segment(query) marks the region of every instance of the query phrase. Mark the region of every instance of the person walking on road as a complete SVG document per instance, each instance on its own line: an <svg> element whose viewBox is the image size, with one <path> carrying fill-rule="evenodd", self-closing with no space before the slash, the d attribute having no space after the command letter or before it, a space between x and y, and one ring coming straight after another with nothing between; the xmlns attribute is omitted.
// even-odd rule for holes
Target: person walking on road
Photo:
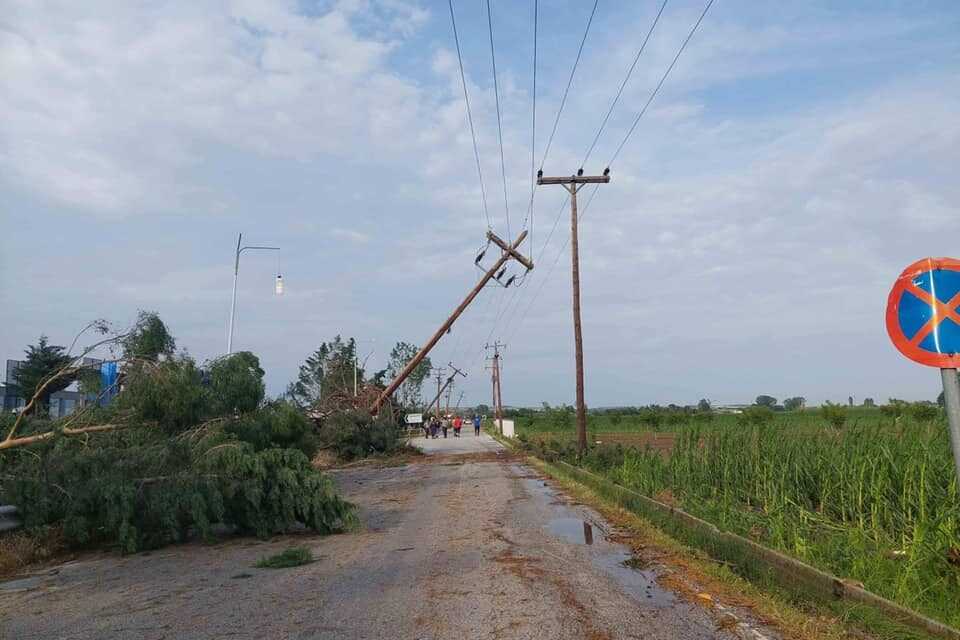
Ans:
<svg viewBox="0 0 960 640"><path fill-rule="evenodd" d="M450 424L449 416L444 416L441 422L441 426L443 433L443 437L446 438L448 437L448 431Z"/></svg>
<svg viewBox="0 0 960 640"><path fill-rule="evenodd" d="M462 418L458 415L456 415L453 420L454 437L460 438L461 432L463 422Z"/></svg>
<svg viewBox="0 0 960 640"><path fill-rule="evenodd" d="M473 423L475 432L475 436L480 436L481 417L476 413L473 418Z"/></svg>

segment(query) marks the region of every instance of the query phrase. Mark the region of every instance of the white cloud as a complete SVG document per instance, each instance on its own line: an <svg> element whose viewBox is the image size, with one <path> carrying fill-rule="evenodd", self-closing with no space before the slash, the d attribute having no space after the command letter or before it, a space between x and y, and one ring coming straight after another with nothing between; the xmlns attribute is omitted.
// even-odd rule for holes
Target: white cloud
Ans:
<svg viewBox="0 0 960 640"><path fill-rule="evenodd" d="M360 37L351 26L351 7L338 6L319 16L305 16L291 4L239 2L213 9L183 3L148 7L121 2L98 6L23 2L12 12L0 37L1 82L0 133L5 142L0 161L6 175L23 189L69 206L107 216L208 207L218 198L191 176L216 147L245 149L265 156L304 159L324 154L361 159L375 139L381 154L396 153L415 141L415 122L423 115L418 86L393 74L385 58L395 45L385 37L393 33L407 34L425 19L420 8L391 0L382 9L385 21L383 40Z"/></svg>
<svg viewBox="0 0 960 640"><path fill-rule="evenodd" d="M223 349L234 232L282 248L288 296L272 297L273 256L243 265L237 342L262 354L273 392L283 387L306 352L337 333L377 336L378 344L425 338L480 276L473 265L486 223L445 7L432 16L420 5L392 0L308 4L249 2L214 4L14 4L0 31L0 189L16 206L8 234L1 236L0 347L15 354L38 328L63 336L91 317L157 307L185 346L204 356ZM746 400L760 392L809 396L926 393L925 377L888 346L881 319L887 286L904 265L925 254L951 254L960 226L960 183L954 178L960 104L955 57L931 55L950 46L943 36L923 38L937 16L838 15L809 5L771 8L728 0L716 5L631 140L580 227L589 403L694 401L702 396ZM517 317L544 278L569 230L564 207L551 249L540 251L564 197L559 189L538 191L535 233L524 249L538 261L534 274L492 337L508 338L509 402L571 401L569 265L566 252L520 330ZM647 25L653 6L639 5L612 21L596 23L550 154L547 172L575 170ZM502 11L497 25L504 141L513 233L520 227L529 194L529 113L527 39L512 39L512 21L529 19ZM493 96L484 23L463 18L462 45L492 225L506 236ZM700 2L673 4L590 161L601 168L672 56ZM514 293L491 287L483 293L434 353L437 362L469 360L472 402L488 396L479 347ZM545 53L548 47L576 46L583 26L572 21L544 42L538 101L538 158L552 122L571 61Z"/></svg>

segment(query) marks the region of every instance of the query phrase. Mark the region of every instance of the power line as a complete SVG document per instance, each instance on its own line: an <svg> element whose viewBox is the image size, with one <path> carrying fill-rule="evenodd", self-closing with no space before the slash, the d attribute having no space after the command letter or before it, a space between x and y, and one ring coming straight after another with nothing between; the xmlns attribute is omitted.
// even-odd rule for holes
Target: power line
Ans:
<svg viewBox="0 0 960 640"><path fill-rule="evenodd" d="M509 205L507 191L507 186L503 145L501 112L500 105L494 44L492 24L492 13L490 0L487 0L488 26L495 95L497 121L501 168L503 184L503 190L505 209L508 242L512 241L512 235L510 229Z"/></svg>
<svg viewBox="0 0 960 640"><path fill-rule="evenodd" d="M535 154L536 132L536 103L537 57L538 49L537 45L538 25L538 0L534 0L533 40L532 107L531 144L531 190L530 203L528 209L528 215L530 222L530 243L531 253L533 253L534 243L534 197L536 188L535 173Z"/></svg>
<svg viewBox="0 0 960 640"><path fill-rule="evenodd" d="M564 108L568 93L572 83L584 46L586 40L595 14L599 0L595 0L594 4L587 23L569 79L563 94L554 124L545 149L543 158L540 164L540 168L542 169L549 151L558 126L559 120Z"/></svg>
<svg viewBox="0 0 960 640"><path fill-rule="evenodd" d="M547 273L540 282L540 286L531 298L529 303L525 308L518 322L509 335L511 340L516 332L522 326L523 322L539 296L553 271L556 267L570 240L569 235L565 239ZM591 195L583 209L578 215L578 222L583 218L600 185L596 185L591 193Z"/></svg>
<svg viewBox="0 0 960 640"><path fill-rule="evenodd" d="M704 19L714 0L708 0L707 4L678 50L670 64L641 110L638 114L629 130L608 163L608 167L613 164L638 124L674 67L676 63ZM522 314L518 323L508 337L508 342L512 339L515 332L519 329L536 300L539 296L569 242L569 236L558 252L554 261L537 290ZM584 217L598 190L598 185L591 193L590 197L577 218L579 222Z"/></svg>
<svg viewBox="0 0 960 640"><path fill-rule="evenodd" d="M669 0L663 0L661 5L638 51L604 117L598 130L581 163L581 167L585 165L595 147L611 116L645 49L662 15ZM543 249L537 259L538 263L542 257L544 251L557 227L560 218L566 206L569 195L561 205ZM593 191L596 192L597 186Z"/></svg>
<svg viewBox="0 0 960 640"><path fill-rule="evenodd" d="M488 230L492 228L491 220L488 207L479 155L477 139L473 121L464 69L452 0L448 0L452 27L455 40L459 66L469 126L473 143L476 164L481 190L483 209Z"/></svg>
<svg viewBox="0 0 960 640"><path fill-rule="evenodd" d="M678 50L672 61L658 83L656 87L639 113L624 138L607 164L608 168L615 161L631 136L637 125L656 96L674 67L676 63L697 30L715 0L708 0L703 11Z"/></svg>
<svg viewBox="0 0 960 640"><path fill-rule="evenodd" d="M561 101L540 165L541 170L545 163L552 145L567 98L574 77L595 15L599 0L595 0L588 19L568 81L563 93ZM532 218L536 184L531 174L531 193L528 205L527 215ZM548 244L559 221L559 217L563 209L562 207L557 216L552 229L541 250L540 258ZM536 23L535 26L535 33L534 74L536 70ZM514 292L513 297L507 305L507 309L519 294ZM531 226L531 252L535 251L532 236L532 223ZM537 21L537 7L535 3L535 24ZM525 273L523 279L528 275Z"/></svg>
<svg viewBox="0 0 960 640"><path fill-rule="evenodd" d="M650 38L658 23L669 0L663 0L658 12L655 17L629 69L616 94L597 132L581 163L581 167L585 165L596 145L602 133L608 122L610 117L635 69L642 54Z"/></svg>

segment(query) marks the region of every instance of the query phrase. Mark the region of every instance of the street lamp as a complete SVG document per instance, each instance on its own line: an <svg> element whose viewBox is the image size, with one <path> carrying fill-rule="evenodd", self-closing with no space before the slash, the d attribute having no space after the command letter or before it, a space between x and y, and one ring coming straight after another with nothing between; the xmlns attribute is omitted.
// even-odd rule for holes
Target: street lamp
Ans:
<svg viewBox="0 0 960 640"><path fill-rule="evenodd" d="M240 254L244 251L249 250L259 250L274 251L278 252L278 266L275 287L275 291L276 295L282 295L284 290L284 284L282 276L279 272L279 247L263 246L245 246L241 247L242 233L238 237L237 248L235 254L235 264L231 306L228 331L227 350L228 355L232 353L232 345L235 314Z"/></svg>

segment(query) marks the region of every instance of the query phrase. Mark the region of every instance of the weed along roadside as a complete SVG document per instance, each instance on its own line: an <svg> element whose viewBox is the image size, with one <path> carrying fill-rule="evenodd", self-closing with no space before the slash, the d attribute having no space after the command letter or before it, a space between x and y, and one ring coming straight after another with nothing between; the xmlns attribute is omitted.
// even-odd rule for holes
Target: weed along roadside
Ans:
<svg viewBox="0 0 960 640"><path fill-rule="evenodd" d="M785 593L789 599L816 603L879 637L935 637L955 640L960 638L960 631L942 622L872 593L856 581L843 579L783 553L731 532L722 530L712 523L691 514L673 504L667 504L625 487L602 475L561 459L556 452L504 440L506 444L534 453L536 466L546 473L564 481L583 486L603 501L637 515L683 543L706 552L710 557L728 564L735 572L762 587Z"/></svg>
<svg viewBox="0 0 960 640"><path fill-rule="evenodd" d="M893 401L881 407L848 409L833 406L821 411L772 412L758 407L739 415L705 414L691 411L647 408L621 414L614 432L611 411L594 416L592 449L580 461L583 467L629 489L676 507L736 534L831 573L859 582L872 592L955 627L960 623L960 504L943 413L934 404ZM548 415L518 420L520 435L540 456L573 462L578 459L570 441L571 430L549 429L555 421Z"/></svg>
<svg viewBox="0 0 960 640"><path fill-rule="evenodd" d="M272 555L263 557L254 564L255 568L277 569L288 568L305 565L314 561L313 555L310 549L305 547L291 547Z"/></svg>

